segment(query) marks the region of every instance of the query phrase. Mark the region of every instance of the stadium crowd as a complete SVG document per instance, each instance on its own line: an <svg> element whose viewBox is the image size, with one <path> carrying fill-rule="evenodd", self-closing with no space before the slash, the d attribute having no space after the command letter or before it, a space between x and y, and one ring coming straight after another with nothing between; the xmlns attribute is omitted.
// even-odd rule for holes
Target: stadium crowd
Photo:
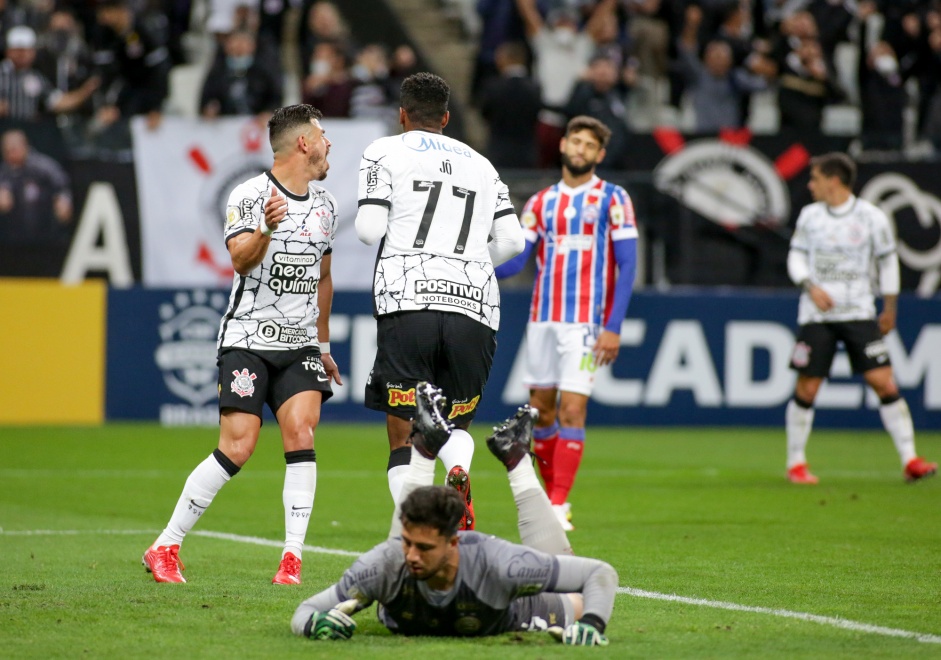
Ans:
<svg viewBox="0 0 941 660"><path fill-rule="evenodd" d="M935 0L442 0L441 5L466 5L463 15L477 12L469 29L477 43L470 97L491 131L485 151L498 167L558 167L558 140L567 119L582 113L603 120L613 131L606 164L613 169L625 163L630 134L672 124L690 133L749 126L768 131L812 133L823 130L858 133L860 149L899 150L914 143L941 148L941 3ZM408 43L361 43L332 0L263 3L256 0L98 0L94 2L4 2L0 3L0 117L25 121L56 120L72 148L128 146L127 118L143 114L154 127L164 112L179 112L174 95L198 95L197 113L203 117L252 113L262 120L283 103L302 101L315 105L328 117L379 117L395 128L400 80L417 70L417 56ZM193 94L171 72L186 67L199 70Z"/></svg>

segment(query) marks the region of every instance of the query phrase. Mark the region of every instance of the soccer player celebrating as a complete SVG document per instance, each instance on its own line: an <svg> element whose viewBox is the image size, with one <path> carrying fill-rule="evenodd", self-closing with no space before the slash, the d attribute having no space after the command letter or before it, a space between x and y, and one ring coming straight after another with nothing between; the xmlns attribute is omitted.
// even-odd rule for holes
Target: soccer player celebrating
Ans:
<svg viewBox="0 0 941 660"><path fill-rule="evenodd" d="M887 217L878 207L851 194L856 174L855 162L843 153L832 153L812 158L809 189L815 202L802 209L791 241L787 264L790 278L802 288L798 311L799 331L790 366L798 372L794 395L786 409L787 473L791 483L816 484L819 479L808 470L805 452L814 417L813 405L822 382L829 374L838 341L844 344L854 372L860 373L880 399L880 416L898 451L906 481L912 482L934 475L938 464L926 462L916 454L912 419L905 400L900 396L883 336L895 328L900 277L893 230ZM882 312L876 317L876 285L883 299Z"/></svg>
<svg viewBox="0 0 941 660"><path fill-rule="evenodd" d="M229 196L225 221L225 238L235 272L229 306L221 322L218 340L220 431L218 448L191 472L166 528L144 555L142 562L157 582L184 582L179 551L184 538L229 479L236 475L254 451L261 426L263 405L267 403L280 425L286 466L283 494L286 538L280 566L272 582L279 584L300 584L302 549L313 505L317 475L314 440L322 403L332 395L330 380L341 384L338 368L329 353L329 318L332 300L331 254L338 221L335 197L314 182L326 178L330 145L319 122L322 113L308 104L279 108L267 123L274 162L270 170L237 186Z"/></svg>
<svg viewBox="0 0 941 660"><path fill-rule="evenodd" d="M362 155L359 180L359 209L354 226L361 241L371 245L381 240L374 276L374 313L377 319L377 354L364 394L366 407L386 413L390 452L388 478L393 501L398 502L410 454L408 439L415 407L415 385L420 381L436 382L452 401L447 417L457 426L439 456L447 471L447 483L462 492L467 511L461 528L474 529L474 520L469 475L475 444L467 429L472 421L490 373L500 318L500 297L493 267L520 252L524 239L506 187L490 162L468 146L441 133L449 120L448 106L450 90L445 81L432 73L417 73L405 79L401 86L399 118L405 133L373 141Z"/></svg>
<svg viewBox="0 0 941 660"><path fill-rule="evenodd" d="M452 426L444 419L448 409L441 391L425 382L416 386L416 416L412 433L411 461L390 538L360 557L336 583L300 604L291 621L293 633L314 639L350 639L357 625L349 615L377 601L379 620L394 633L406 635L453 636L487 636L506 632L547 630L563 643L577 645L608 645L604 630L612 612L618 576L611 566L598 560L572 556L565 533L557 523L529 458L534 411L525 405L486 440L489 448L506 467L517 508L522 546L474 531L458 531L464 512L464 502L453 489L432 485L436 454L448 441Z"/></svg>
<svg viewBox="0 0 941 660"><path fill-rule="evenodd" d="M522 218L526 244L522 253L495 270L499 279L519 273L536 245L536 276L526 336L527 343L525 384L530 388L530 404L539 411L534 448L547 493L563 528L571 532L569 495L583 454L588 399L592 392L597 367L615 362L620 347L620 328L629 306L635 274L637 229L631 199L623 188L595 176L595 167L602 161L611 132L602 122L587 116L577 116L570 120L560 144L563 180L533 195L525 205Z"/></svg>

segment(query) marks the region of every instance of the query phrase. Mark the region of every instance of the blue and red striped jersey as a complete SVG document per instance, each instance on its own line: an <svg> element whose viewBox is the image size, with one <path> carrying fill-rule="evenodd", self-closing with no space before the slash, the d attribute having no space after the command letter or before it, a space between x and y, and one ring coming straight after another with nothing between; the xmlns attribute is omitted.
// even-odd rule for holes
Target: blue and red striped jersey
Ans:
<svg viewBox="0 0 941 660"><path fill-rule="evenodd" d="M636 241L638 234L633 206L630 197L622 187L594 176L589 182L572 189L561 181L533 195L526 204L521 218L527 242L536 244L536 276L529 321L607 324L614 297L617 272L614 242L626 240Z"/></svg>

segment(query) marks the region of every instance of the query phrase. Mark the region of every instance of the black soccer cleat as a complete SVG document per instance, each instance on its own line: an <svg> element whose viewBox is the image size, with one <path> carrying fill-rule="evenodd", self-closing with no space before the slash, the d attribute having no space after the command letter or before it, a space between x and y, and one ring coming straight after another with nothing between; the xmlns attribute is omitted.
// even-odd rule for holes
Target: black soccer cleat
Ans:
<svg viewBox="0 0 941 660"><path fill-rule="evenodd" d="M510 418L494 429L494 433L486 439L486 443L491 452L510 470L516 467L519 462L531 454L531 445L533 429L538 413L536 409L529 405L524 405L519 408L514 416Z"/></svg>
<svg viewBox="0 0 941 660"><path fill-rule="evenodd" d="M409 439L413 446L425 457L429 459L436 458L440 450L448 440L453 426L445 417L446 400L441 390L428 382L422 381L415 386L415 402L416 410Z"/></svg>

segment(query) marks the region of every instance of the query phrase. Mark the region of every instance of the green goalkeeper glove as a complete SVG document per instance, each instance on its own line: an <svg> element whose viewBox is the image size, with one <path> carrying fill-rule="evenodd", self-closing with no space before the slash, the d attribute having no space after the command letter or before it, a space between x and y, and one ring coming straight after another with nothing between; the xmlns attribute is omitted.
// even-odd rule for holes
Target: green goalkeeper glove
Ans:
<svg viewBox="0 0 941 660"><path fill-rule="evenodd" d="M556 640L566 645L595 646L607 646L609 642L605 635L589 623L581 622L576 622L563 629L558 626L550 627L548 631Z"/></svg>
<svg viewBox="0 0 941 660"><path fill-rule="evenodd" d="M318 640L331 639L347 640L351 638L356 627L356 623L350 616L336 608L334 608L326 612L314 612L311 618L310 633L309 638Z"/></svg>

